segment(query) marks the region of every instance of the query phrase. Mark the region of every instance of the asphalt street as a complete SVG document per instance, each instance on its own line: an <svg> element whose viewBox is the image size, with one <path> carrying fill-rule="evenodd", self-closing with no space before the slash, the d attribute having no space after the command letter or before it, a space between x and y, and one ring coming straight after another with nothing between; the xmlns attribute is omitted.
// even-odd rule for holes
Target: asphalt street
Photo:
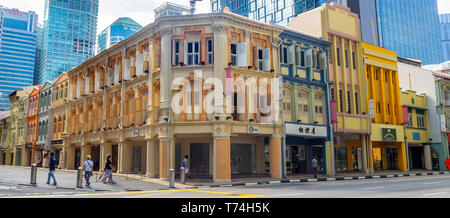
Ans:
<svg viewBox="0 0 450 218"><path fill-rule="evenodd" d="M437 175L435 176L409 177L404 177L383 179L331 181L323 182L297 183L247 186L215 188L181 189L159 190L108 192L99 192L77 191L43 189L30 187L23 187L19 190L15 189L12 182L9 187L7 183L0 183L0 197L9 198L450 198L450 175Z"/></svg>

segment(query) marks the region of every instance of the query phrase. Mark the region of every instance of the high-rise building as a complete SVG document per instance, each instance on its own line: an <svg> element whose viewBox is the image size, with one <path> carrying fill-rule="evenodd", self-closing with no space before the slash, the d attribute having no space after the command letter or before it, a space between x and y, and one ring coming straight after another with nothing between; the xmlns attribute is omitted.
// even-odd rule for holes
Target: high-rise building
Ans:
<svg viewBox="0 0 450 218"><path fill-rule="evenodd" d="M443 60L446 61L450 60L450 13L448 14L441 14L440 17L440 22L441 34L443 53Z"/></svg>
<svg viewBox="0 0 450 218"><path fill-rule="evenodd" d="M53 79L58 77L62 72L66 72L89 58L95 54L95 48L97 21L99 0L46 0L45 5L45 12L43 26L43 35L42 52L40 64L40 69L37 78L38 84L42 84Z"/></svg>
<svg viewBox="0 0 450 218"><path fill-rule="evenodd" d="M268 23L272 23L286 27L291 18L306 11L319 7L324 3L338 2L338 3L347 6L347 0L274 0L270 1L250 0L211 0L211 8L212 12L221 12L225 7L229 8L231 12L257 20Z"/></svg>
<svg viewBox="0 0 450 218"><path fill-rule="evenodd" d="M396 51L399 56L414 59L421 60L424 65L442 63L442 49L439 26L439 18L437 4L436 0L405 1L403 0L376 0L379 44L382 47L391 50Z"/></svg>
<svg viewBox="0 0 450 218"><path fill-rule="evenodd" d="M191 11L188 7L174 3L168 2L166 2L154 10L155 14L155 20L161 17L168 16L179 16L187 14L191 12Z"/></svg>
<svg viewBox="0 0 450 218"><path fill-rule="evenodd" d="M370 44L379 46L378 25L376 6L376 0L348 0L347 5L351 10L354 13L358 14L361 24L362 41Z"/></svg>
<svg viewBox="0 0 450 218"><path fill-rule="evenodd" d="M37 26L38 15L33 12L23 12L16 9L10 9L0 5L0 111L9 110L10 104L7 96L14 91L33 84L33 75L35 63L35 57Z"/></svg>
<svg viewBox="0 0 450 218"><path fill-rule="evenodd" d="M126 17L123 17L118 19L104 30L102 32L98 37L98 54L102 51L111 47L116 44L132 35L141 29L142 29L142 26L130 18Z"/></svg>

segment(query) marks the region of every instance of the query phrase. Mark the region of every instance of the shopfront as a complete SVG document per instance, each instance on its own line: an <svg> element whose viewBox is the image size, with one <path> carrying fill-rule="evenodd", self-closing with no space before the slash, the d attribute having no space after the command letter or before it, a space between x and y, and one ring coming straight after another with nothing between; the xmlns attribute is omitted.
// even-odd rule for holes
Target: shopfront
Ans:
<svg viewBox="0 0 450 218"><path fill-rule="evenodd" d="M407 168L406 163L406 149L405 144L403 140L405 134L402 126L394 125L372 124L373 126L372 131L373 129L371 140L372 138L372 148L373 166L375 171L386 170L398 170L406 173Z"/></svg>
<svg viewBox="0 0 450 218"><path fill-rule="evenodd" d="M288 175L312 173L312 159L315 158L318 162L320 167L319 172L324 174L326 171L326 152L324 148L327 140L327 126L310 125L287 123L286 126L286 171Z"/></svg>

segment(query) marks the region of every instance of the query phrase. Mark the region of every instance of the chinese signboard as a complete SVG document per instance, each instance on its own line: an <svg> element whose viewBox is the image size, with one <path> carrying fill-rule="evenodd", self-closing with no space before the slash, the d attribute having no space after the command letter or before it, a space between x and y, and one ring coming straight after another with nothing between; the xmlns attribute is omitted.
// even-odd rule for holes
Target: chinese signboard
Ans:
<svg viewBox="0 0 450 218"><path fill-rule="evenodd" d="M286 134L289 135L306 136L325 137L327 136L327 128L322 126L298 125L300 124L286 124Z"/></svg>

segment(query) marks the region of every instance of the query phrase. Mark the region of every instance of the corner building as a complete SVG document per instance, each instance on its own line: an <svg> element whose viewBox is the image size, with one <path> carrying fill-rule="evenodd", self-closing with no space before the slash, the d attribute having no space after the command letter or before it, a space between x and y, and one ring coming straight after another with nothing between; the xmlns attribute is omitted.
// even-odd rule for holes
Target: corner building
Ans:
<svg viewBox="0 0 450 218"><path fill-rule="evenodd" d="M351 12L349 8L343 6L335 3L323 4L322 6L299 15L289 23L289 27L309 34L313 36L321 38L326 41L331 42L331 47L328 58L328 65L330 84L330 105L332 126L333 128L333 144L332 154L333 162L336 164L334 168L336 172L341 172L359 170L363 171L367 169L368 138L370 134L370 120L368 114L366 80L363 73L363 60L361 50L361 41L360 22L357 15Z"/></svg>
<svg viewBox="0 0 450 218"><path fill-rule="evenodd" d="M99 154L100 163L104 163L106 154L111 154L114 168L120 173L143 173L152 178L168 179L168 169L175 169L178 176L184 155L189 155L189 179L209 179L215 182L230 182L234 178L250 176L269 175L273 178L281 178L281 147L282 121L271 122L280 114L267 114L260 110L251 110L254 106L267 104L273 89L278 90L278 85L259 86L258 80L277 78L279 66L277 46L282 29L232 14L226 9L224 13L162 17L127 39L93 57L68 72L69 87L68 96L68 132L64 138L65 167L72 170L89 155ZM215 97L212 112L204 109L205 100L211 95ZM227 90L220 90L219 85L211 83L212 79L217 79ZM178 104L185 108L181 113L175 112ZM233 79L240 82L224 84ZM224 110L228 105L232 110Z"/></svg>

